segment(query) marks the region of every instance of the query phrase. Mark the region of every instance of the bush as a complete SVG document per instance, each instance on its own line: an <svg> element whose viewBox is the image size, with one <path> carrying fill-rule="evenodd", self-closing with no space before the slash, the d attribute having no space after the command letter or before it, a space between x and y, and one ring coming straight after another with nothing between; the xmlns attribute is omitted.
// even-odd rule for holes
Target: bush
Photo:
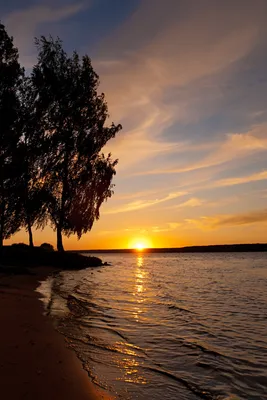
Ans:
<svg viewBox="0 0 267 400"><path fill-rule="evenodd" d="M41 248L47 251L54 251L53 245L52 245L48 243L43 243L40 245L40 249Z"/></svg>
<svg viewBox="0 0 267 400"><path fill-rule="evenodd" d="M24 250L22 249L28 249L29 247L27 244L23 243L15 243L10 246L12 247L18 249Z"/></svg>

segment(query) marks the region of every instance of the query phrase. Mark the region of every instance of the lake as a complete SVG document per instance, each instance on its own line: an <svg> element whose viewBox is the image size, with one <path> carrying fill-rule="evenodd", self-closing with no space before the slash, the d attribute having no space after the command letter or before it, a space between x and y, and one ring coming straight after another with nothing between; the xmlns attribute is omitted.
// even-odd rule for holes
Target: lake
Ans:
<svg viewBox="0 0 267 400"><path fill-rule="evenodd" d="M200 399L267 399L267 253L149 254L142 252L134 254L98 254L102 259L112 265L76 272L66 271L42 284L40 290L46 294L46 302L59 330L65 335L94 382L112 393L119 399L191 400Z"/></svg>

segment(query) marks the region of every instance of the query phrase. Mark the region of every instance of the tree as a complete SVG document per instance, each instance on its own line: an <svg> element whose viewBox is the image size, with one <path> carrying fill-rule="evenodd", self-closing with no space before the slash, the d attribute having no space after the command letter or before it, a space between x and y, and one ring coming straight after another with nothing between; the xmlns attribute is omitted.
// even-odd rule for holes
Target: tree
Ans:
<svg viewBox="0 0 267 400"><path fill-rule="evenodd" d="M46 202L47 198L42 178L42 163L43 153L47 151L46 142L44 139L44 130L41 124L40 114L36 105L37 97L37 93L30 78L25 76L20 86L19 97L20 102L18 124L18 128L22 134L16 150L16 167L19 172L16 184L16 195L18 199L18 206L21 217L21 225L25 227L29 235L29 243L30 247L34 247L32 229L35 224L39 227L43 227L47 219L47 206Z"/></svg>
<svg viewBox="0 0 267 400"><path fill-rule="evenodd" d="M16 128L19 107L18 94L18 89L23 72L18 61L18 51L13 44L13 38L8 36L4 26L0 22L0 115L0 205L0 248L3 244L3 240L8 238L20 228L20 219L18 214L16 205L17 199L15 195L14 184L14 178L17 174L13 164L15 151L20 137L20 133Z"/></svg>
<svg viewBox="0 0 267 400"><path fill-rule="evenodd" d="M92 228L95 219L99 219L99 210L102 203L112 195L112 179L115 173L115 167L118 160L113 161L110 154L107 158L100 152L105 145L122 127L113 123L107 127L108 109L104 94L98 94L99 78L94 71L89 57L85 56L81 59L75 51L69 58L63 49L61 41L43 37L36 41L39 53L37 65L33 68L32 81L38 95L38 108L42 114L41 121L45 131L45 138L49 144L49 151L44 155L43 164L43 178L46 189L49 194L48 208L52 225L57 233L57 249L63 252L62 232L66 235L76 233L79 237Z"/></svg>

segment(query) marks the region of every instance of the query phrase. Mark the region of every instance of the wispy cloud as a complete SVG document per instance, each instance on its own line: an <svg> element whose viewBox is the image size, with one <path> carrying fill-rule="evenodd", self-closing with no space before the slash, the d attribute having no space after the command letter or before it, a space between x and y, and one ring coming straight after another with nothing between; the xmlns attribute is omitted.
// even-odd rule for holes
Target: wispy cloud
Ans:
<svg viewBox="0 0 267 400"><path fill-rule="evenodd" d="M148 171L144 171L137 174L144 175L167 174L174 174L193 171L216 166L235 160L241 159L245 157L252 156L256 153L261 152L267 152L267 138L266 134L267 130L267 124L255 127L247 133L234 133L226 135L225 140L218 143L214 143L212 151L200 161L197 162L187 163L183 166L166 169L156 169ZM264 131L265 137L261 136ZM257 137L256 135L260 133Z"/></svg>
<svg viewBox="0 0 267 400"><path fill-rule="evenodd" d="M185 222L189 224L193 224L200 229L207 230L219 228L225 226L231 226L248 225L258 223L265 223L267 220L267 209L263 209L261 210L253 211L245 213L242 213L234 215L227 215L203 216L197 219L187 219Z"/></svg>
<svg viewBox="0 0 267 400"><path fill-rule="evenodd" d="M138 210L154 206L158 204L172 200L181 196L183 196L188 193L186 192L174 192L176 193L171 193L166 196L162 198L150 200L140 200L123 205L119 208L109 209L111 210L107 210L102 214L113 214L129 212Z"/></svg>
<svg viewBox="0 0 267 400"><path fill-rule="evenodd" d="M224 179L220 180L215 183L215 186L231 186L236 185L253 182L256 181L267 180L267 170L264 170L264 171L249 175L241 177L236 177Z"/></svg>
<svg viewBox="0 0 267 400"><path fill-rule="evenodd" d="M163 224L159 225L155 225L137 226L126 228L123 230L126 234L135 235L147 235L161 233L166 232L170 232L174 231L183 225L179 222L171 222ZM120 233L119 232L118 230L102 230L97 233L97 234L101 236L106 236L116 234Z"/></svg>
<svg viewBox="0 0 267 400"><path fill-rule="evenodd" d="M60 7L41 5L33 6L29 8L14 11L4 17L3 19L8 29L9 33L13 35L15 44L19 48L21 60L26 68L31 68L35 61L35 53L33 50L34 37L35 37L37 28L42 24L47 23L55 23L71 17L81 11L85 6L83 2L79 2Z"/></svg>
<svg viewBox="0 0 267 400"><path fill-rule="evenodd" d="M124 200L128 200L132 199L145 197L157 194L158 192L158 190L154 189L150 190L146 190L142 191L130 192L118 194L115 193L116 200L120 200L118 201Z"/></svg>
<svg viewBox="0 0 267 400"><path fill-rule="evenodd" d="M261 210L242 214L228 216L224 216L218 219L219 220L214 223L215 228L216 227L227 225L243 225L252 224L260 222L266 222L267 220L267 209L263 209L265 210Z"/></svg>
<svg viewBox="0 0 267 400"><path fill-rule="evenodd" d="M151 18L152 4L150 0L144 0L131 18L112 36L104 41L97 54L96 65L100 73L103 89L106 93L112 118L121 120L125 132L111 143L111 149L121 160L121 165L141 165L135 156L137 150L144 161L146 156L152 158L158 151L162 154L176 151L173 144L183 142L179 129L175 129L175 123L181 122L186 124L201 120L204 116L211 116L219 109L214 109L214 105L220 106L222 95L221 86L226 77L234 73L236 63L243 59L253 48L258 39L259 26L265 26L261 12L265 9L264 5L251 9L247 3L239 2L242 7L242 18L240 18L239 7L232 7L231 2L205 1L200 4L183 1L179 2L170 0L153 4L153 18ZM203 168L225 162L234 157L234 149L229 150L234 143L235 138L228 137L228 147L220 151L220 160L216 153L199 163L169 168L162 163L161 167L148 170L148 174L184 172L199 168ZM163 133L168 129L172 129L172 139ZM184 13L184 18L178 19L182 9ZM142 169L146 169L146 162Z"/></svg>
<svg viewBox="0 0 267 400"><path fill-rule="evenodd" d="M154 233L170 232L175 230L181 226L182 226L182 223L175 222L171 222L160 226L154 226L151 228L151 232Z"/></svg>
<svg viewBox="0 0 267 400"><path fill-rule="evenodd" d="M190 199L184 202L174 206L171 208L176 208L193 207L198 207L204 204L204 200L197 198L190 198Z"/></svg>
<svg viewBox="0 0 267 400"><path fill-rule="evenodd" d="M144 130L129 132L126 134L122 133L121 136L109 143L107 147L107 152L110 152L118 157L119 161L118 170L123 174L127 169L127 174L130 167L133 171L135 166L137 167L144 163L148 163L153 158L160 155L167 155L173 153L178 153L184 151L185 147L184 143L175 143L177 142L170 143L151 138L146 133Z"/></svg>

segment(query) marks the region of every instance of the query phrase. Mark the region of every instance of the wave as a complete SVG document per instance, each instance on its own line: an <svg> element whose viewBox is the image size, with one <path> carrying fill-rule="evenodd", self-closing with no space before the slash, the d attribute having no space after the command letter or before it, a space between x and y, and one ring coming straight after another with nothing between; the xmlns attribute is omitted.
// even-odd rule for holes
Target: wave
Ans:
<svg viewBox="0 0 267 400"><path fill-rule="evenodd" d="M194 312L190 310L180 306L178 306L175 304L166 304L162 303L168 307L168 309L173 310L171 309L177 310L181 312L187 312L185 313L195 314Z"/></svg>
<svg viewBox="0 0 267 400"><path fill-rule="evenodd" d="M97 325L94 325L94 328L104 330L110 333L112 333L118 336L126 341L127 341L127 340L126 336L121 333L113 328L111 328L107 326L105 327Z"/></svg>
<svg viewBox="0 0 267 400"><path fill-rule="evenodd" d="M142 367L145 369L147 369L158 374L164 375L165 376L178 382L195 395L200 398L206 400L214 400L218 399L218 395L215 395L211 393L212 392L200 388L196 385L190 382L184 378L178 376L166 370L159 367L145 366Z"/></svg>

